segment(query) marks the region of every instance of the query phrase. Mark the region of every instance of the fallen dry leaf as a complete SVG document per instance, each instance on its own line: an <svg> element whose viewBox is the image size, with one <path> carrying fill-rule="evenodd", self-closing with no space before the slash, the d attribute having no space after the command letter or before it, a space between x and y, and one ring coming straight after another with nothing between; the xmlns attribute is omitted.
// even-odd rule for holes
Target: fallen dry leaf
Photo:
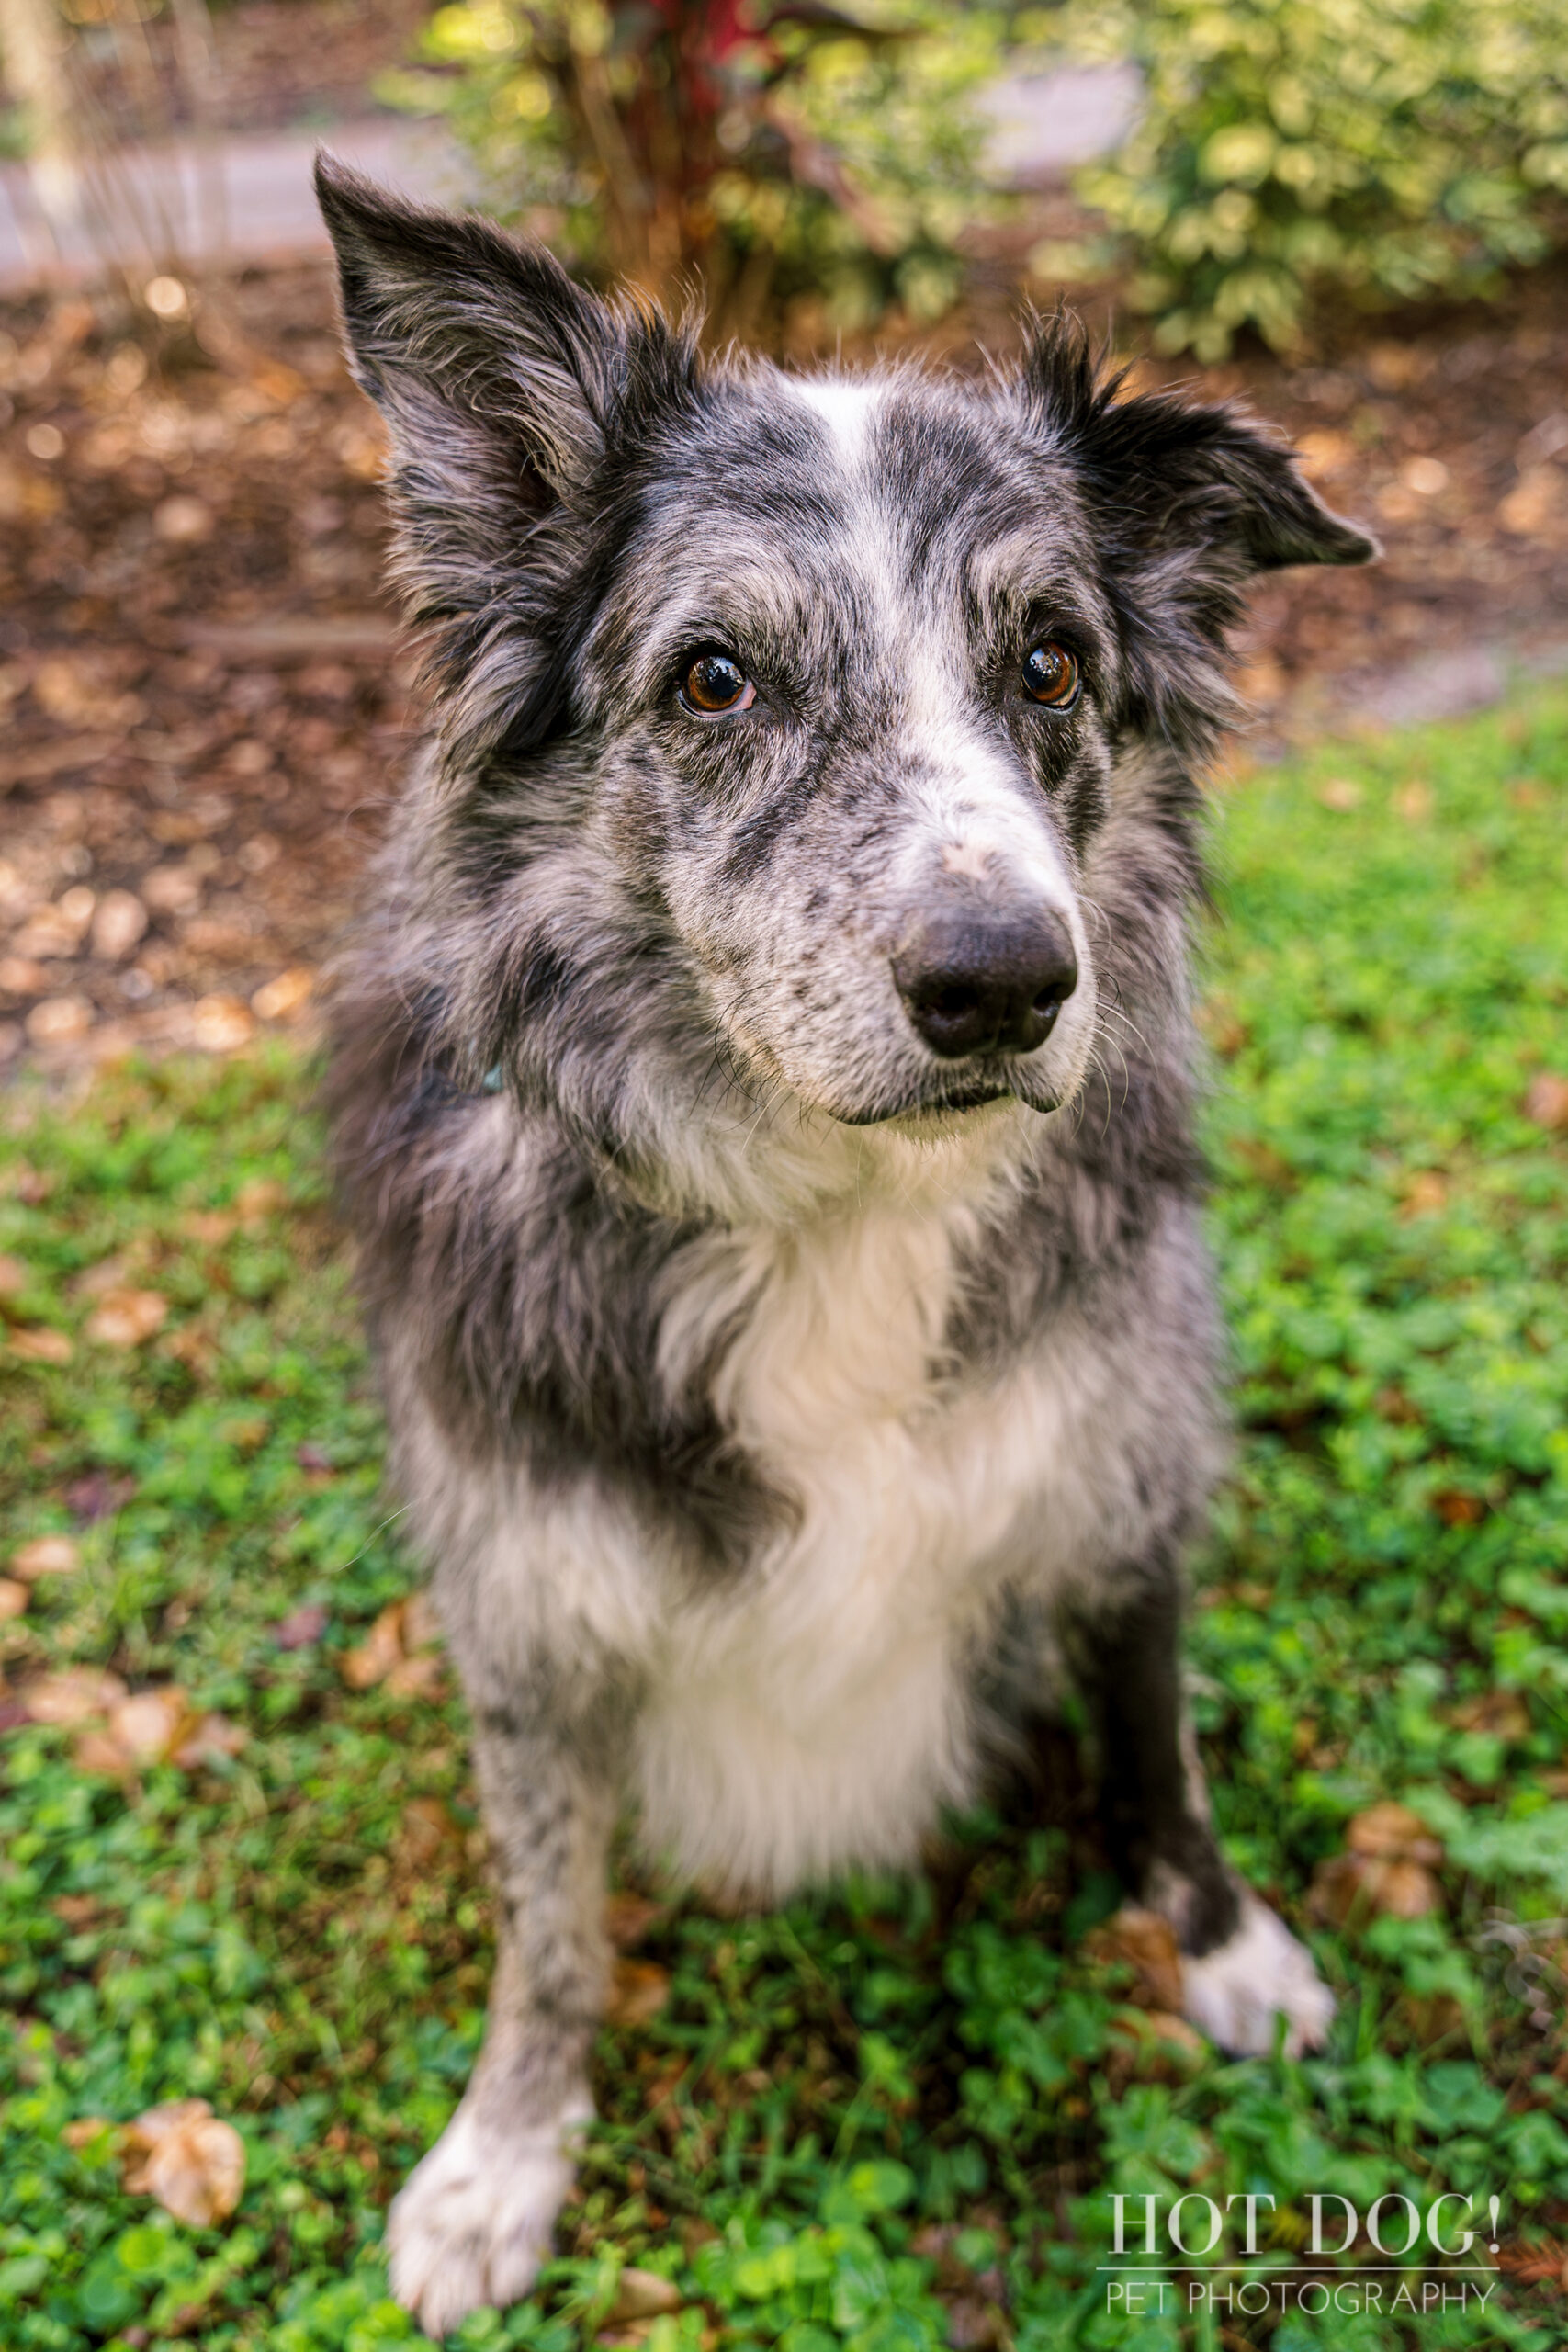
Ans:
<svg viewBox="0 0 1568 2352"><path fill-rule="evenodd" d="M255 990L250 1001L251 1009L257 1018L270 1021L288 1020L302 1009L312 992L315 976L308 967L295 967L288 969Z"/></svg>
<svg viewBox="0 0 1568 2352"><path fill-rule="evenodd" d="M1461 1488L1443 1488L1435 1491L1431 1498L1432 1507L1444 1524L1451 1528L1471 1527L1480 1525L1486 1516L1487 1505L1482 1497Z"/></svg>
<svg viewBox="0 0 1568 2352"><path fill-rule="evenodd" d="M96 899L92 890L81 888L65 891L59 902L39 907L13 939L13 951L27 958L49 958L73 955L92 916Z"/></svg>
<svg viewBox="0 0 1568 2352"><path fill-rule="evenodd" d="M195 1712L185 1690L171 1685L134 1693L108 1710L107 1724L90 1723L74 1742L73 1756L79 1769L121 1777L155 1763L171 1762L188 1771L240 1753L249 1736L220 1714Z"/></svg>
<svg viewBox="0 0 1568 2352"><path fill-rule="evenodd" d="M406 1604L400 1601L389 1604L380 1611L364 1643L344 1653L340 1664L341 1678L351 1689L364 1690L382 1681L403 1658L402 1626Z"/></svg>
<svg viewBox="0 0 1568 2352"><path fill-rule="evenodd" d="M1341 1926L1379 1915L1403 1918L1425 1917L1440 1908L1442 1896L1432 1869L1443 1860L1443 1848L1416 1814L1395 1801L1382 1801L1354 1817L1347 1828L1347 1851L1317 1865L1310 1901L1315 1916L1328 1923Z"/></svg>
<svg viewBox="0 0 1568 2352"><path fill-rule="evenodd" d="M205 1246L218 1247L228 1241L237 1228L238 1219L231 1211L188 1211L181 1219L179 1229L184 1236Z"/></svg>
<svg viewBox="0 0 1568 2352"><path fill-rule="evenodd" d="M604 1917L606 1933L612 1942L621 1951L632 1949L642 1940L655 1922L663 1916L663 1906L635 1892L619 1891L606 1897Z"/></svg>
<svg viewBox="0 0 1568 2352"><path fill-rule="evenodd" d="M1435 806L1435 797L1429 785L1421 779L1410 779L1398 787L1392 797L1391 805L1395 814L1408 821L1422 822L1432 815Z"/></svg>
<svg viewBox="0 0 1568 2352"><path fill-rule="evenodd" d="M1250 1033L1243 1023L1233 1017L1214 1014L1205 1023L1205 1033L1212 1047L1223 1058L1233 1058L1248 1042Z"/></svg>
<svg viewBox="0 0 1568 2352"><path fill-rule="evenodd" d="M391 1695L402 1698L423 1698L434 1694L442 1685L444 1670L441 1658L434 1654L424 1653L403 1658L386 1678L386 1689Z"/></svg>
<svg viewBox="0 0 1568 2352"><path fill-rule="evenodd" d="M671 1982L669 1972L656 1963L622 1957L615 1962L605 2015L607 2023L620 2028L636 2028L648 2022L663 2009L670 1998Z"/></svg>
<svg viewBox="0 0 1568 2352"><path fill-rule="evenodd" d="M162 500L152 512L152 528L156 538L168 543L187 544L205 539L212 533L215 519L211 509L203 500L186 493L175 493Z"/></svg>
<svg viewBox="0 0 1568 2352"><path fill-rule="evenodd" d="M61 2136L64 2144L74 2151L93 2143L106 2134L116 2134L120 2128L106 2118L92 2116L74 2120L63 2127Z"/></svg>
<svg viewBox="0 0 1568 2352"><path fill-rule="evenodd" d="M1004 2310L997 2303L974 2295L956 2294L945 2299L947 2314L946 2341L953 2352L998 2352L998 2348L1011 2344L1012 2336Z"/></svg>
<svg viewBox="0 0 1568 2352"><path fill-rule="evenodd" d="M349 1688L363 1690L382 1683L396 1696L415 1697L429 1694L442 1679L442 1661L429 1647L439 1636L439 1625L426 1596L422 1593L403 1601L389 1604L378 1616L365 1643L344 1654L339 1668Z"/></svg>
<svg viewBox="0 0 1568 2352"><path fill-rule="evenodd" d="M1168 2014L1179 2009L1183 1990L1180 1955L1174 1931L1168 1921L1154 1912L1128 1905L1086 1937L1086 1950L1096 1962L1131 1966L1138 1982L1134 1997L1143 2006Z"/></svg>
<svg viewBox="0 0 1568 2352"><path fill-rule="evenodd" d="M16 1295L27 1288L29 1279L28 1270L24 1261L10 1254L0 1252L0 1298Z"/></svg>
<svg viewBox="0 0 1568 2352"><path fill-rule="evenodd" d="M1112 2089L1118 2089L1135 2075L1140 2079L1173 2083L1185 2081L1208 2056L1208 2047L1201 2035L1183 2017L1157 2009L1126 2008L1113 2016L1109 2030L1112 2038L1107 2053Z"/></svg>
<svg viewBox="0 0 1568 2352"><path fill-rule="evenodd" d="M108 891L97 903L92 918L91 939L94 955L107 961L118 962L130 954L146 933L149 919L145 906L133 892L121 888Z"/></svg>
<svg viewBox="0 0 1568 2352"><path fill-rule="evenodd" d="M214 2116L207 2100L193 2098L150 2109L125 2128L124 2143L128 2158L123 2185L129 2193L151 2195L179 2222L192 2228L208 2228L234 2211L243 2189L246 2164L243 2142L233 2126Z"/></svg>
<svg viewBox="0 0 1568 2352"><path fill-rule="evenodd" d="M246 1181L239 1188L234 1198L234 1210L245 1224L261 1223L282 1209L288 1201L287 1185L276 1178L254 1178Z"/></svg>
<svg viewBox="0 0 1568 2352"><path fill-rule="evenodd" d="M1279 662L1265 653L1247 662L1235 676L1235 689L1244 701L1253 707L1275 705L1282 699L1288 685L1287 676Z"/></svg>
<svg viewBox="0 0 1568 2352"><path fill-rule="evenodd" d="M23 1361L63 1366L71 1362L73 1354L73 1344L66 1334L45 1327L28 1327L11 1331L8 1343L10 1352Z"/></svg>
<svg viewBox="0 0 1568 2352"><path fill-rule="evenodd" d="M1333 778L1327 780L1317 788L1316 797L1321 805L1337 813L1349 813L1360 806L1364 798L1363 787L1357 782L1348 778Z"/></svg>
<svg viewBox="0 0 1568 2352"><path fill-rule="evenodd" d="M1402 1215L1407 1218L1439 1213L1448 1204L1448 1187L1446 1180L1438 1170L1422 1170L1412 1173L1405 1186Z"/></svg>
<svg viewBox="0 0 1568 2352"><path fill-rule="evenodd" d="M15 1619L24 1613L28 1603L29 1594L28 1586L13 1578L0 1577L0 1622Z"/></svg>
<svg viewBox="0 0 1568 2352"><path fill-rule="evenodd" d="M1547 465L1529 468L1497 506L1497 520L1505 531L1517 536L1532 537L1543 530L1557 510L1562 488L1561 479L1553 467Z"/></svg>
<svg viewBox="0 0 1568 2352"><path fill-rule="evenodd" d="M99 1464L71 1482L63 1497L72 1517L80 1524L94 1524L116 1513L135 1491L135 1480L129 1476L114 1476Z"/></svg>
<svg viewBox="0 0 1568 2352"><path fill-rule="evenodd" d="M1537 1125L1551 1132L1568 1131L1568 1079L1554 1072L1541 1072L1532 1081L1526 1094L1523 1106L1525 1115Z"/></svg>
<svg viewBox="0 0 1568 2352"><path fill-rule="evenodd" d="M1428 456L1419 455L1407 459L1401 469L1401 479L1406 488L1424 498L1436 496L1448 487L1450 478L1448 467L1440 460Z"/></svg>
<svg viewBox="0 0 1568 2352"><path fill-rule="evenodd" d="M1530 1737L1532 1725L1529 1709L1519 1692L1495 1689L1451 1710L1450 1720L1457 1729L1490 1735L1516 1745Z"/></svg>
<svg viewBox="0 0 1568 2352"><path fill-rule="evenodd" d="M107 1731L134 1764L149 1764L165 1760L196 1725L187 1693L176 1685L145 1690L130 1696L109 1711Z"/></svg>
<svg viewBox="0 0 1568 2352"><path fill-rule="evenodd" d="M108 1293L127 1286L130 1262L126 1252L118 1252L80 1272L72 1282L71 1288L73 1295L85 1298L100 1298Z"/></svg>
<svg viewBox="0 0 1568 2352"><path fill-rule="evenodd" d="M189 913L201 896L201 877L185 865L165 865L150 870L142 877L141 891L144 901L157 911L176 915Z"/></svg>
<svg viewBox="0 0 1568 2352"><path fill-rule="evenodd" d="M191 1770L237 1756L248 1742L249 1735L243 1728L219 1713L208 1712L199 1717L173 1750L172 1760L183 1769Z"/></svg>
<svg viewBox="0 0 1568 2352"><path fill-rule="evenodd" d="M1305 432L1296 441L1296 456L1303 470L1313 479L1325 478L1353 460L1357 453L1355 441L1346 433L1326 429Z"/></svg>
<svg viewBox="0 0 1568 2352"><path fill-rule="evenodd" d="M31 1721L40 1724L70 1728L104 1715L128 1695L124 1682L113 1673L89 1668L66 1668L41 1677L19 1693Z"/></svg>
<svg viewBox="0 0 1568 2352"><path fill-rule="evenodd" d="M404 1608L402 1638L405 1649L412 1652L429 1647L440 1642L442 1635L441 1621L427 1589L422 1589L409 1597Z"/></svg>
<svg viewBox="0 0 1568 2352"><path fill-rule="evenodd" d="M1416 1860L1390 1860L1348 1852L1321 1862L1314 1873L1310 1900L1314 1914L1328 1924L1341 1926L1376 1915L1409 1919L1428 1916L1441 1907L1441 1892L1431 1871Z"/></svg>
<svg viewBox="0 0 1568 2352"><path fill-rule="evenodd" d="M615 2299L606 2318L613 2324L649 2318L681 2309L684 2299L674 2282L634 2265L622 2268L617 2282Z"/></svg>
<svg viewBox="0 0 1568 2352"><path fill-rule="evenodd" d="M118 1779L125 1779L135 1770L135 1759L127 1748L101 1725L90 1724L79 1733L73 1745L73 1759L79 1771Z"/></svg>
<svg viewBox="0 0 1568 2352"><path fill-rule="evenodd" d="M39 993L48 987L48 976L42 965L33 960L11 954L0 957L0 989L17 996L28 996Z"/></svg>
<svg viewBox="0 0 1568 2352"><path fill-rule="evenodd" d="M432 1796L412 1799L402 1809L400 1841L400 1859L411 1868L418 1871L429 1869L445 1854L456 1857L462 1852L463 1834L461 1825L443 1800Z"/></svg>
<svg viewBox="0 0 1568 2352"><path fill-rule="evenodd" d="M12 1574L25 1582L32 1583L45 1577L73 1572L80 1565L79 1547L70 1537L62 1534L45 1534L30 1540L13 1553L9 1565Z"/></svg>
<svg viewBox="0 0 1568 2352"><path fill-rule="evenodd" d="M124 747L122 735L75 734L59 738L0 759L0 793L17 783L42 781L63 771L97 763Z"/></svg>
<svg viewBox="0 0 1568 2352"><path fill-rule="evenodd" d="M93 1023L93 1007L85 1000L74 997L48 998L34 1006L26 1017L24 1027L30 1043L43 1047L72 1044L85 1036Z"/></svg>
<svg viewBox="0 0 1568 2352"><path fill-rule="evenodd" d="M1557 2284L1568 2289L1568 2239L1554 2241L1549 2238L1528 2243L1520 2242L1502 2245L1497 2256L1497 2267L1505 2275L1522 2285Z"/></svg>
<svg viewBox="0 0 1568 2352"><path fill-rule="evenodd" d="M1258 1180L1274 1189L1289 1192L1294 1189L1298 1181L1294 1167L1278 1149L1258 1136L1237 1136L1232 1144L1236 1156Z"/></svg>
<svg viewBox="0 0 1568 2352"><path fill-rule="evenodd" d="M289 1651L312 1646L321 1638L328 1623L328 1613L324 1606L318 1604L303 1604L274 1625L272 1629L274 1642L279 1649Z"/></svg>
<svg viewBox="0 0 1568 2352"><path fill-rule="evenodd" d="M1353 1817L1347 1830L1346 1844L1351 1851L1371 1858L1410 1860L1438 1866L1443 1860L1443 1848L1418 1815L1394 1801L1381 1801Z"/></svg>
<svg viewBox="0 0 1568 2352"><path fill-rule="evenodd" d="M168 1315L168 1303L159 1293L133 1288L115 1288L105 1292L98 1306L86 1321L85 1333L95 1343L127 1349L141 1344L161 1329Z"/></svg>
<svg viewBox="0 0 1568 2352"><path fill-rule="evenodd" d="M192 1023L195 1041L203 1050L219 1053L233 1052L249 1042L254 1032L254 1020L248 1007L236 997L216 993L199 1000L193 1010Z"/></svg>
<svg viewBox="0 0 1568 2352"><path fill-rule="evenodd" d="M160 1341L160 1353L185 1364L197 1379L204 1379L211 1370L218 1355L215 1341L195 1323L186 1323Z"/></svg>
<svg viewBox="0 0 1568 2352"><path fill-rule="evenodd" d="M1400 1996L1399 2011L1414 2040L1424 2050L1462 2030L1465 2020L1462 2006L1453 1996L1447 1994L1416 1996L1406 1993Z"/></svg>

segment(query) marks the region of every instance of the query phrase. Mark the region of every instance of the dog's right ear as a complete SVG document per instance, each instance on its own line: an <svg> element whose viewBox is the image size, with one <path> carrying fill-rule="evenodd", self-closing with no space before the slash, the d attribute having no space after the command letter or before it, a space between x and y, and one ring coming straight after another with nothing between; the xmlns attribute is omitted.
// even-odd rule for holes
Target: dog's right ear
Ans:
<svg viewBox="0 0 1568 2352"><path fill-rule="evenodd" d="M355 376L383 413L393 442L389 493L398 527L398 564L415 621L477 625L479 615L525 616L531 544L543 560L540 527L553 514L569 522L581 492L617 447L637 437L668 404L689 401L695 375L693 338L656 315L611 306L578 285L544 248L514 242L488 220L422 209L399 200L323 153L316 161L316 192L337 254L345 334Z"/></svg>

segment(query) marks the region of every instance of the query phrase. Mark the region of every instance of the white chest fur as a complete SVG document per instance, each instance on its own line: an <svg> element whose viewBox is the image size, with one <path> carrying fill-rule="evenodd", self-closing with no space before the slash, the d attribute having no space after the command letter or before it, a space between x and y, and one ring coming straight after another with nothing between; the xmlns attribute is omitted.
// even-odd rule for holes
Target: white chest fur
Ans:
<svg viewBox="0 0 1568 2352"><path fill-rule="evenodd" d="M740 1585L681 1608L670 1629L639 1736L638 1775L647 1838L693 1874L762 1894L857 1862L884 1866L909 1860L942 1804L972 1794L976 1762L966 1670L1007 1580L1031 1571L1046 1577L1065 1530L1043 1525L1049 1466L1062 1458L1066 1356L1034 1362L981 1393L953 1382L942 1359L962 1213L931 1204L875 1206L818 1220L791 1235L729 1236L682 1268L664 1321L667 1373L700 1357L704 1335L744 1308L712 1390L720 1417L797 1512Z"/></svg>

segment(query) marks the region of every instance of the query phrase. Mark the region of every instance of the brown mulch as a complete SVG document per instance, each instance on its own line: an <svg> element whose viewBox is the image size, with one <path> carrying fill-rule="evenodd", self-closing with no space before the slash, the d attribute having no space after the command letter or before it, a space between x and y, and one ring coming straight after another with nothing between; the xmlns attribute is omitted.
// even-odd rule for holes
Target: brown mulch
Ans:
<svg viewBox="0 0 1568 2352"><path fill-rule="evenodd" d="M244 281L202 307L196 326L168 333L125 307L73 300L10 312L0 348L0 380L17 409L0 448L0 692L7 709L0 775L0 1050L29 1041L49 1058L138 1041L241 1043L259 1018L249 1000L273 982L274 1019L299 1014L305 971L339 924L405 741L409 675L382 594L381 441L373 413L346 381L333 337L325 274L311 270Z"/></svg>
<svg viewBox="0 0 1568 2352"><path fill-rule="evenodd" d="M78 17L67 56L75 95L95 139L115 141L160 137L178 128L252 131L313 126L375 110L370 87L378 72L410 60L427 0L240 0L240 5L213 7L193 49L188 14L183 28L174 13L117 7Z"/></svg>
<svg viewBox="0 0 1568 2352"><path fill-rule="evenodd" d="M337 358L326 272L312 267L243 277L195 297L194 321L161 324L120 297L0 306L0 1060L66 1066L142 1044L240 1046L261 1026L308 1017L307 980L343 920L408 740L412 677L384 597L379 430ZM1433 321L1398 340L1384 327L1304 368L1261 358L1207 374L1207 389L1241 393L1296 437L1330 502L1381 531L1388 557L1373 573L1285 574L1261 590L1247 682L1274 734L1377 708L1377 683L1404 664L1426 663L1435 707L1479 649L1503 644L1551 660L1568 626L1568 313L1562 281L1539 277L1505 308ZM1011 341L1011 292L994 270L965 312L928 340L947 351Z"/></svg>

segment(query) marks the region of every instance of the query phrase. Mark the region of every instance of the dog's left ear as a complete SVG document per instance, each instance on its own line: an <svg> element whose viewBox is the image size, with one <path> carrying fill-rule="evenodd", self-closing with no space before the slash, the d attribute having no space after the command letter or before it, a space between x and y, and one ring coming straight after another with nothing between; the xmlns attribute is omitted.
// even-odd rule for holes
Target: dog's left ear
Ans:
<svg viewBox="0 0 1568 2352"><path fill-rule="evenodd" d="M1071 467L1074 483L1087 503L1104 585L1120 621L1127 666L1128 718L1197 745L1235 712L1224 673L1227 631L1241 616L1246 584L1258 572L1303 563L1362 564L1381 552L1373 538L1329 511L1300 474L1292 453L1236 410L1159 391L1122 398L1122 379L1100 373L1078 322L1061 314L1034 327L1018 383L1033 423Z"/></svg>

